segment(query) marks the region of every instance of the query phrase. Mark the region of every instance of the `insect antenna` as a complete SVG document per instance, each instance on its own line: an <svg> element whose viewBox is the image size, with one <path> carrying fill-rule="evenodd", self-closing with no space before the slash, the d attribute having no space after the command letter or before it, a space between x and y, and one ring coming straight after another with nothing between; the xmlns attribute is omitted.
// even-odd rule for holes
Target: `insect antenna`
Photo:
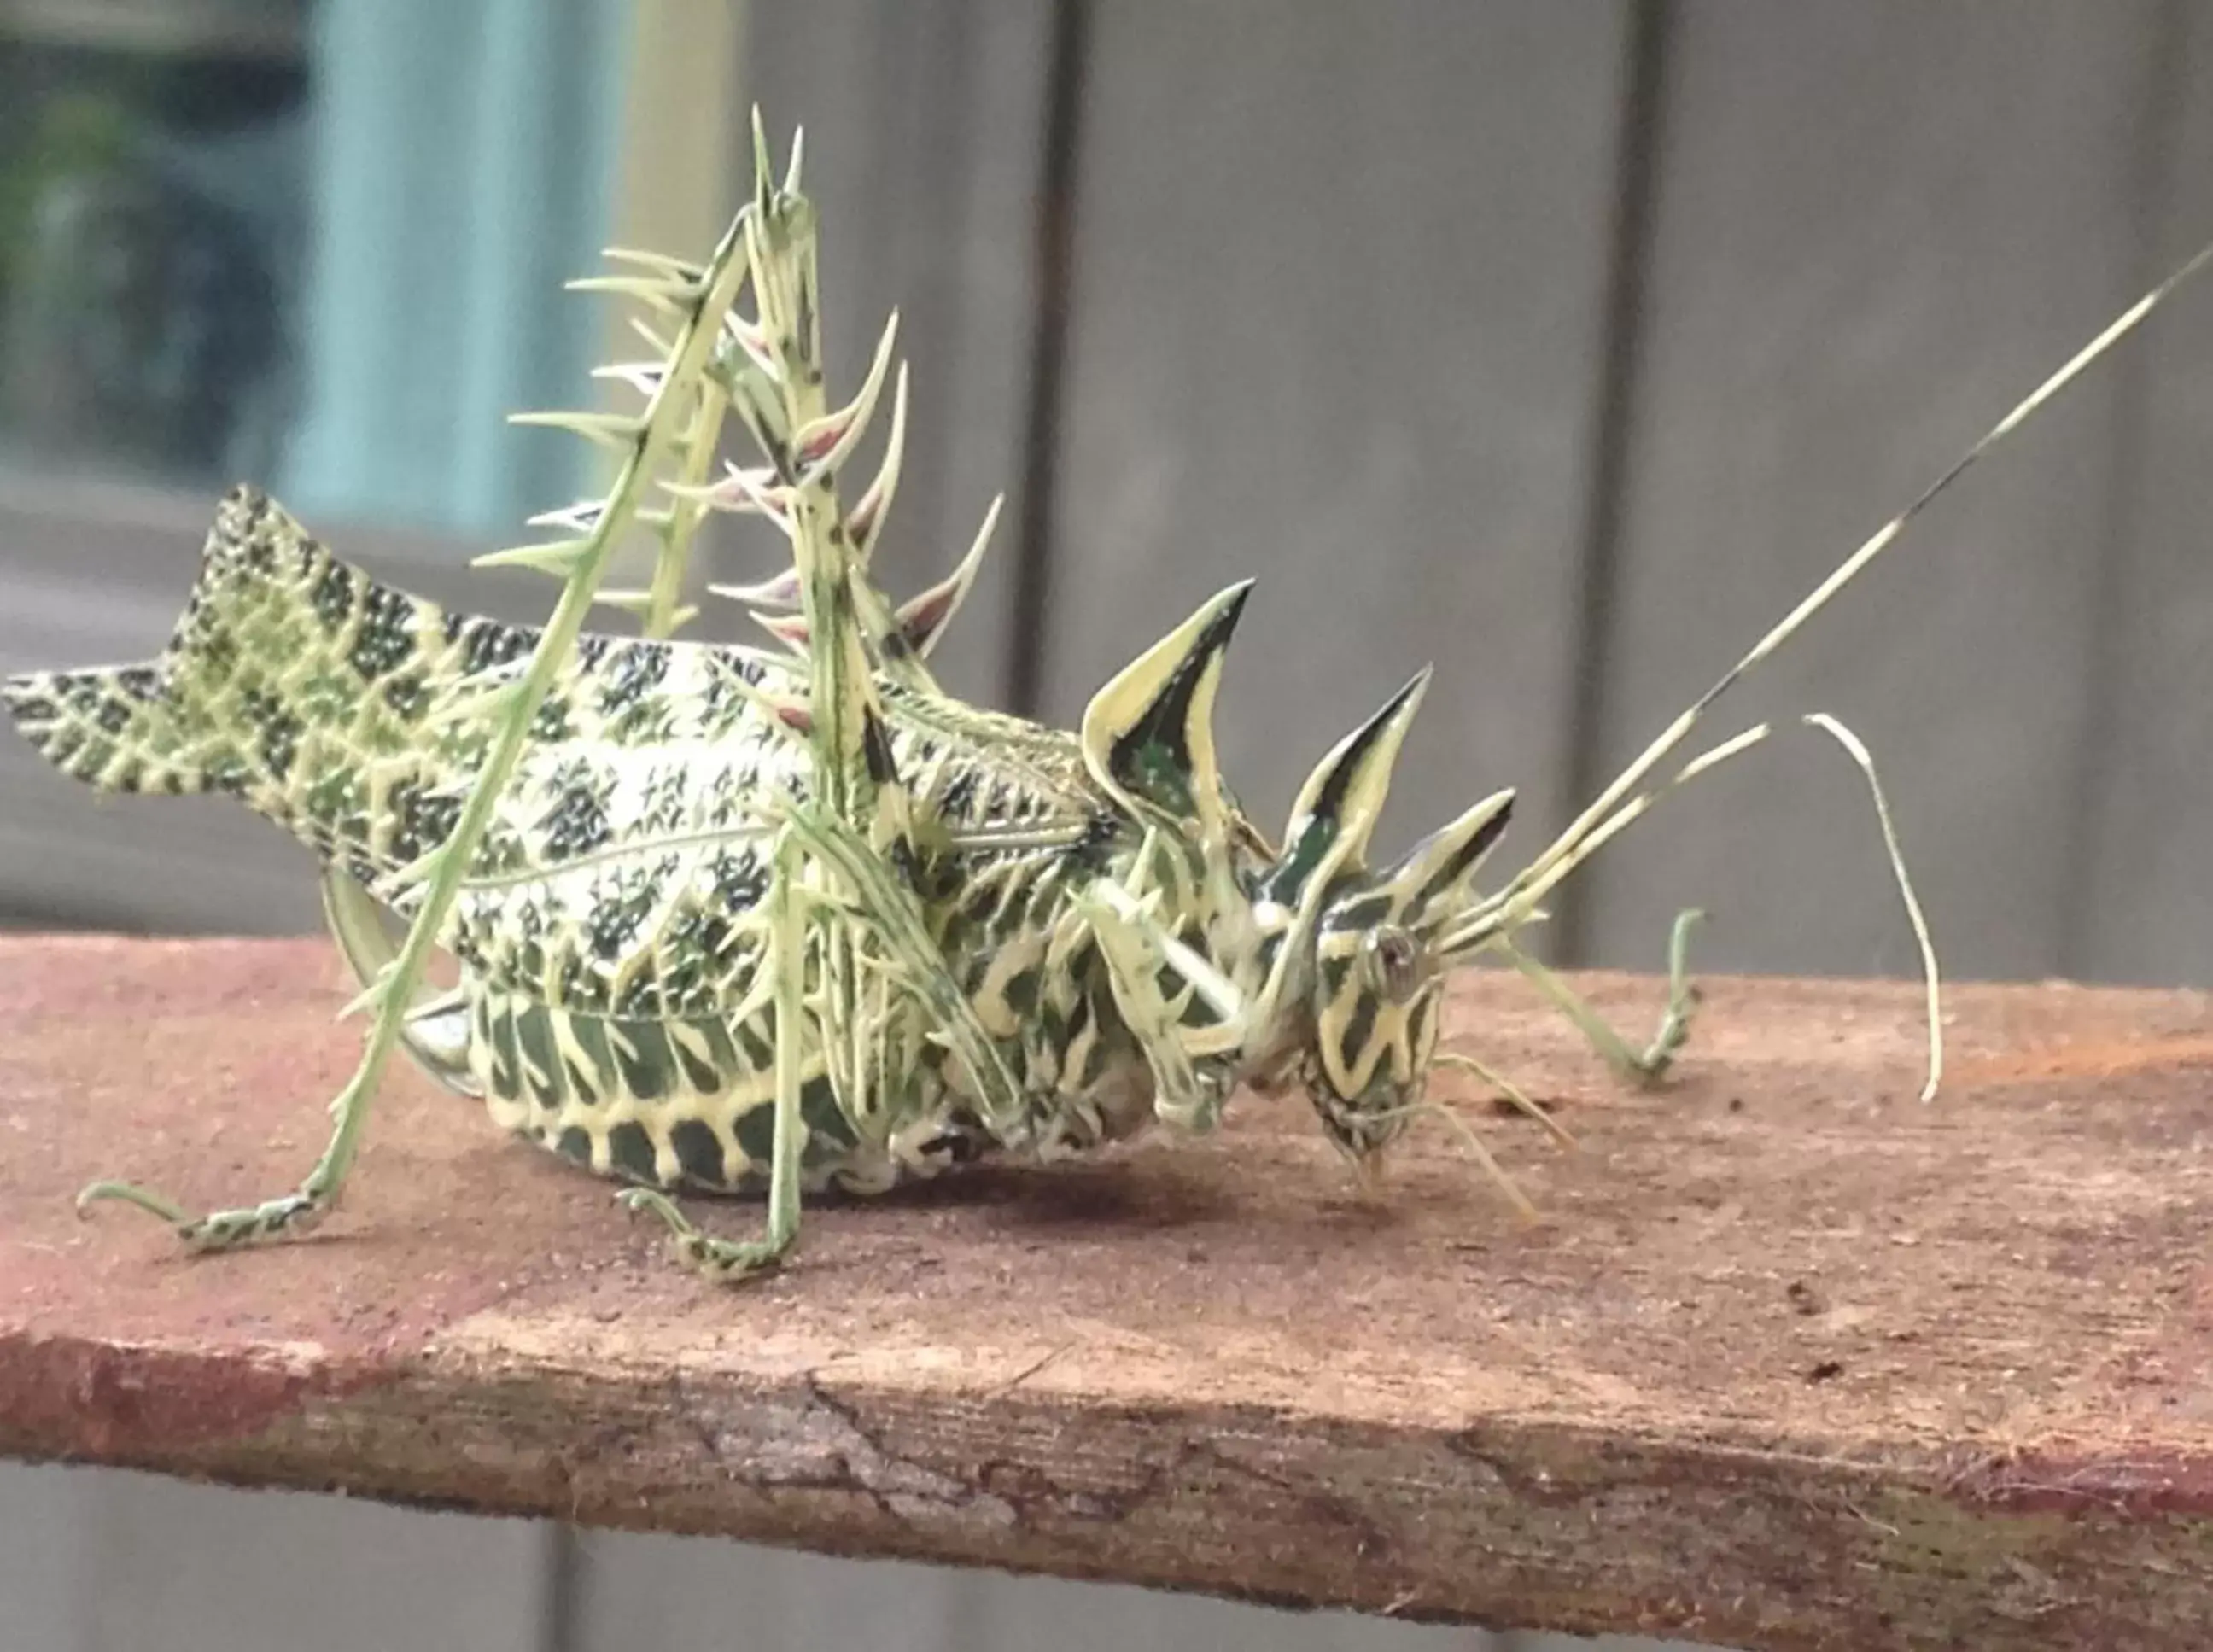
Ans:
<svg viewBox="0 0 2213 1652"><path fill-rule="evenodd" d="M1919 1098L1924 1104L1934 1098L1941 1081L1943 1065L1938 963L1925 916L1913 889L1888 806L1869 749L1855 732L1829 714L1818 712L1807 715L1802 721L1832 736L1861 770L1868 783L1889 862L1922 956L1927 1000L1926 1019L1930 1049L1927 1077Z"/></svg>
<svg viewBox="0 0 2213 1652"><path fill-rule="evenodd" d="M1525 1221L1539 1221L1539 1212L1514 1179L1482 1142L1478 1135L1456 1112L1439 1102L1424 1100L1364 1116L1369 1124L1425 1117L1435 1117L1458 1137L1462 1146L1492 1180ZM1539 1108L1538 1117L1545 1117Z"/></svg>
<svg viewBox="0 0 2213 1652"><path fill-rule="evenodd" d="M1765 726L1697 759L1666 784L1629 802L1618 818L1615 811L1687 738L1711 705L1783 644L1898 539L1908 524L1977 463L2149 316L2159 305L2213 260L2213 244L2209 244L2117 318L1996 424L1984 436L1854 552L1655 738L1534 860L1503 887L1469 911L1452 937L1452 950L1466 950L1526 919L1538 893L1552 887L1660 796L1759 739ZM1908 892L1909 911L1919 913Z"/></svg>
<svg viewBox="0 0 2213 1652"><path fill-rule="evenodd" d="M1463 1070L1499 1091L1503 1100L1526 1116L1539 1123L1563 1145L1571 1149L1580 1147L1576 1138L1546 1110L1503 1075L1464 1052L1439 1052L1434 1058L1435 1064Z"/></svg>

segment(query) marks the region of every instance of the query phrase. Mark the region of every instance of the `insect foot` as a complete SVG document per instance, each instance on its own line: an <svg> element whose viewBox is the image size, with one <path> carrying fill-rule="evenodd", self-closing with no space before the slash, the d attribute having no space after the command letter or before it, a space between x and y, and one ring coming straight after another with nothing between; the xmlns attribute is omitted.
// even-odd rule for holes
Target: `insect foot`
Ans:
<svg viewBox="0 0 2213 1652"><path fill-rule="evenodd" d="M1667 954L1669 984L1667 1001L1654 1038L1642 1051L1637 1049L1560 976L1507 937L1496 948L1573 1023L1611 1068L1625 1081L1648 1088L1659 1084L1688 1040L1692 1016L1702 997L1689 975L1687 956L1690 935L1707 915L1694 907L1680 911L1672 928Z"/></svg>
<svg viewBox="0 0 2213 1652"><path fill-rule="evenodd" d="M180 1242L194 1253L211 1253L235 1249L287 1234L305 1232L318 1224L329 1208L327 1199L303 1192L271 1199L254 1206L214 1212L195 1219L164 1197L136 1184L115 1180L93 1182L80 1192L76 1203L79 1216L88 1216L90 1205L105 1201L122 1202L141 1209L173 1226Z"/></svg>
<svg viewBox="0 0 2213 1652"><path fill-rule="evenodd" d="M658 1217L668 1228L670 1249L684 1266L715 1282L727 1283L771 1270L778 1265L797 1234L795 1222L785 1234L757 1242L727 1241L702 1233L666 1195L650 1188L629 1188L618 1193L617 1201L634 1215L642 1212Z"/></svg>

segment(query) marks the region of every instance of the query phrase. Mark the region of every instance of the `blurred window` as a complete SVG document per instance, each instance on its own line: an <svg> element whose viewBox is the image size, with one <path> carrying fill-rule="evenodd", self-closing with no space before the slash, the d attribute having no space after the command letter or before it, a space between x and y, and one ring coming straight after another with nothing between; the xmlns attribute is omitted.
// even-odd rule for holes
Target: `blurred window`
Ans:
<svg viewBox="0 0 2213 1652"><path fill-rule="evenodd" d="M476 537L509 532L521 516L569 497L581 479L576 443L504 425L509 410L574 402L596 338L591 307L560 293L605 238L624 86L627 0L0 0L0 468L24 485L59 472L210 492L242 478L271 485L309 518L391 524Z"/></svg>
<svg viewBox="0 0 2213 1652"><path fill-rule="evenodd" d="M543 616L543 581L468 574L467 552L522 537L524 517L570 502L600 476L606 456L561 433L509 427L511 410L594 405L591 361L628 343L611 306L562 291L608 241L704 250L727 220L735 149L741 6L631 0L0 0L0 672L148 656L161 647L191 580L216 494L237 479L263 484L342 552L425 594L518 618ZM0 921L188 932L313 930L319 921L308 858L244 811L215 802L94 801L0 728Z"/></svg>
<svg viewBox="0 0 2213 1652"><path fill-rule="evenodd" d="M308 82L301 4L121 5L49 3L0 6L0 452L23 469L61 465L198 485L232 472L271 473L298 376L289 325L296 311L306 216L304 147Z"/></svg>

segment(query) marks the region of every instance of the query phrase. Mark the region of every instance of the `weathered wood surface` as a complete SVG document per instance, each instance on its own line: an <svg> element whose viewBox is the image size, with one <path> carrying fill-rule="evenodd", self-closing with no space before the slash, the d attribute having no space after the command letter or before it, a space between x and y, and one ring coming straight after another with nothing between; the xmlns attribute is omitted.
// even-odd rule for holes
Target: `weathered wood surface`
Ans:
<svg viewBox="0 0 2213 1652"><path fill-rule="evenodd" d="M344 1211L314 1241L258 1255L189 1263L126 1211L80 1226L68 1197L95 1173L148 1176L201 1200L273 1192L310 1158L353 1042L327 1020L341 994L327 949L310 944L82 940L1 942L0 1450L658 1530L718 1532L836 1552L905 1555L1508 1625L1674 1632L1746 1647L2198 1645L2213 1599L2213 1000L2204 994L1967 987L1954 994L1954 1084L1933 1108L1915 1105L1916 996L1893 985L1716 980L1681 1080L1659 1094L1624 1094L1514 982L1484 978L1460 996L1454 1033L1512 1070L1584 1137L1582 1153L1555 1153L1530 1126L1470 1108L1548 1216L1522 1227L1439 1138L1410 1148L1386 1204L1363 1204L1296 1104L1248 1101L1215 1141L1141 1144L1099 1163L989 1172L911 1198L813 1214L797 1265L752 1290L717 1293L667 1266L649 1231L623 1222L601 1186L519 1145L411 1076L391 1085ZM1592 977L1602 1003L1642 1017L1650 982Z"/></svg>

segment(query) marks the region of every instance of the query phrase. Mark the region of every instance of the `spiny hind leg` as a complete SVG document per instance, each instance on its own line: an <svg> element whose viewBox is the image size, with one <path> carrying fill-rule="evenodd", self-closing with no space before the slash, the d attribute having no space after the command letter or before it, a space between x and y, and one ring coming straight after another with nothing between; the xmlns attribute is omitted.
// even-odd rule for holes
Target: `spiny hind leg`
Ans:
<svg viewBox="0 0 2213 1652"><path fill-rule="evenodd" d="M1510 937L1502 937L1502 948L1516 968L1576 1026L1610 1066L1629 1081L1646 1087L1660 1082L1686 1043L1699 996L1688 974L1687 953L1690 934L1704 915L1698 909L1685 909L1674 919L1668 948L1669 995L1654 1039L1641 1051L1637 1049L1557 973L1514 944Z"/></svg>
<svg viewBox="0 0 2213 1652"><path fill-rule="evenodd" d="M716 1283L739 1283L776 1265L796 1240L800 1224L800 1180L803 1151L809 1135L801 1106L807 1050L822 1038L821 1029L811 1024L804 1004L807 921L792 882L802 859L796 838L788 831L778 838L765 905L768 946L763 966L770 970L775 1018L775 1093L767 1216L764 1237L753 1242L722 1240L701 1232L664 1192L645 1186L625 1189L616 1197L627 1210L654 1214L668 1228L672 1252L684 1265Z"/></svg>
<svg viewBox="0 0 2213 1652"><path fill-rule="evenodd" d="M98 1180L81 1191L76 1204L81 1216L94 1204L110 1200L130 1204L169 1223L186 1248L198 1253L225 1251L309 1229L318 1223L333 1204L358 1146L381 1064L364 1062L331 1105L336 1126L324 1152L298 1190L258 1204L192 1216L172 1200L138 1184L120 1180Z"/></svg>

